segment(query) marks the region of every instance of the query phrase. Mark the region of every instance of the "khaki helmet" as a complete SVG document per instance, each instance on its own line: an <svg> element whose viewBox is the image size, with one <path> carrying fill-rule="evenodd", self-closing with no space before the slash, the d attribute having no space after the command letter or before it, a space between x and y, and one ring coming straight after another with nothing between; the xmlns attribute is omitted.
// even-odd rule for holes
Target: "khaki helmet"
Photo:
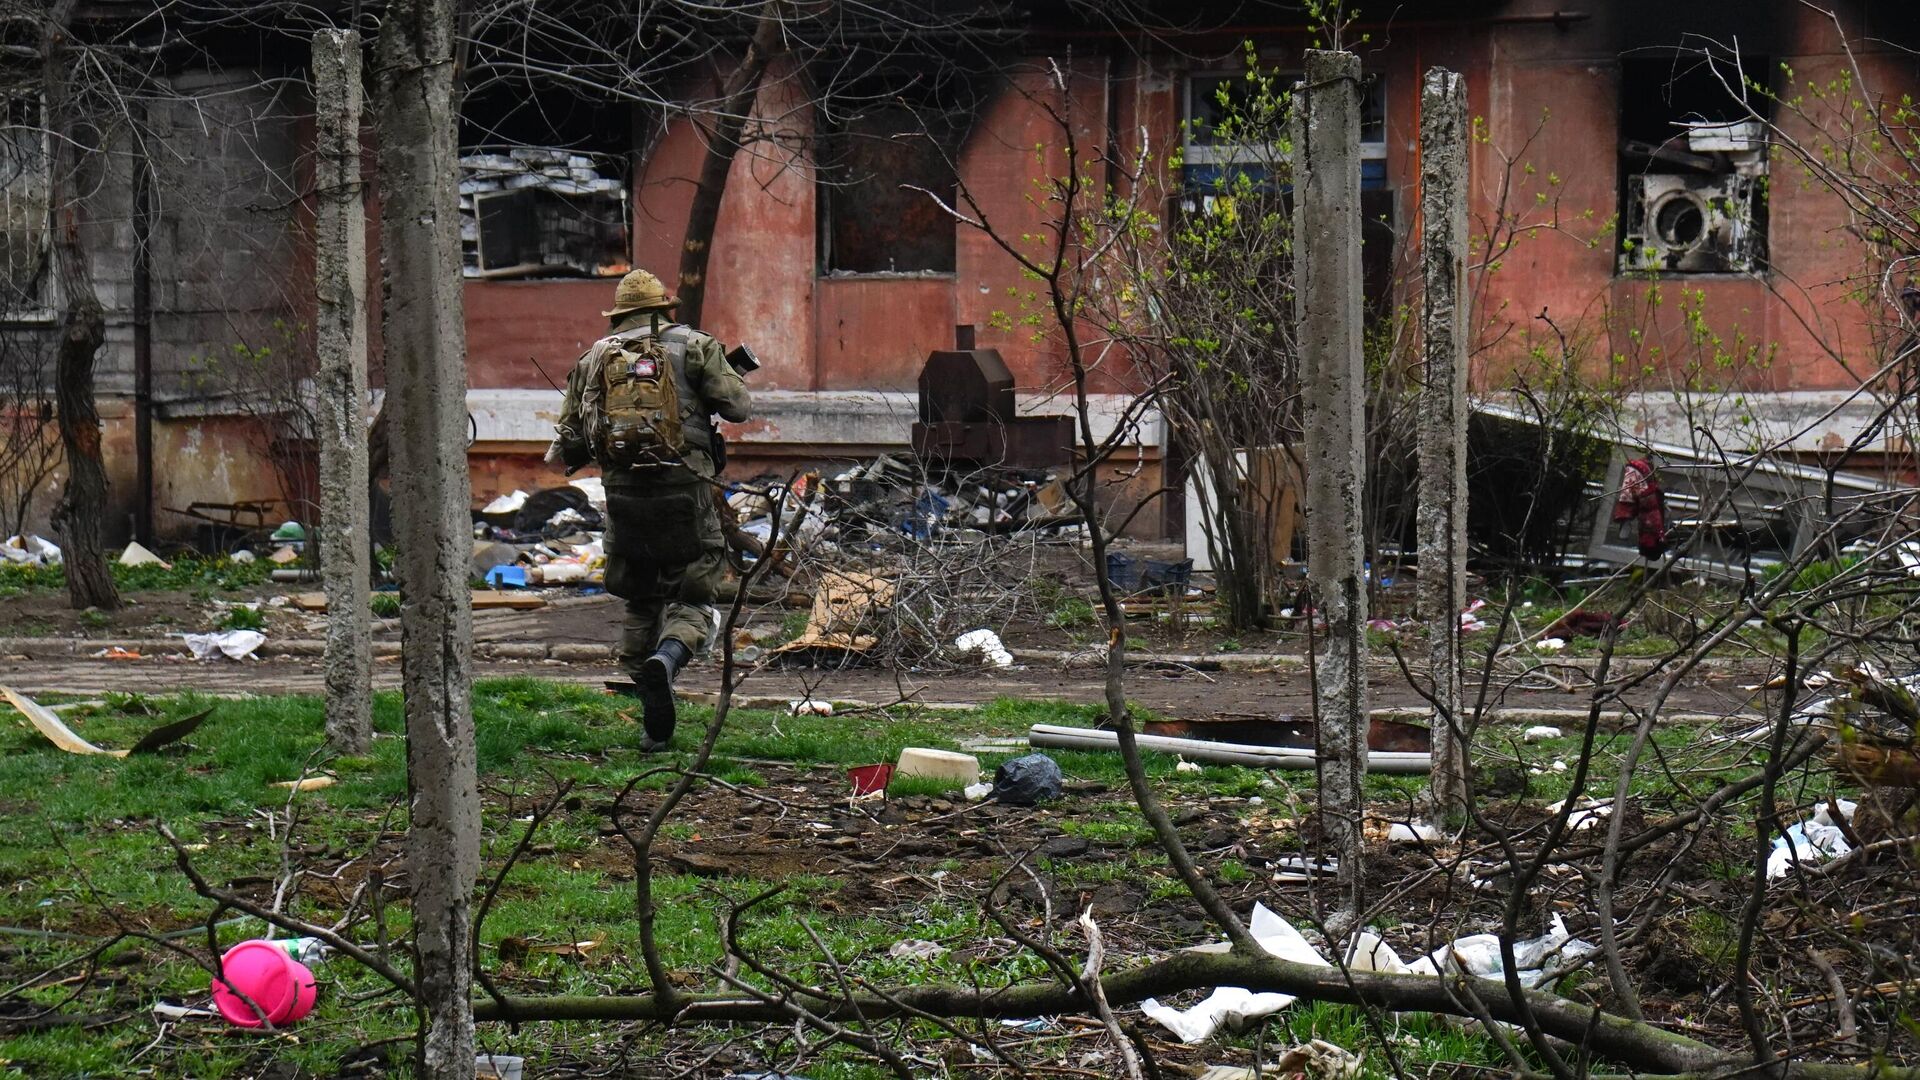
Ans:
<svg viewBox="0 0 1920 1080"><path fill-rule="evenodd" d="M614 306L603 313L603 317L611 318L639 311L670 309L678 303L677 298L668 295L661 281L652 273L644 269L635 269L623 276L616 289Z"/></svg>

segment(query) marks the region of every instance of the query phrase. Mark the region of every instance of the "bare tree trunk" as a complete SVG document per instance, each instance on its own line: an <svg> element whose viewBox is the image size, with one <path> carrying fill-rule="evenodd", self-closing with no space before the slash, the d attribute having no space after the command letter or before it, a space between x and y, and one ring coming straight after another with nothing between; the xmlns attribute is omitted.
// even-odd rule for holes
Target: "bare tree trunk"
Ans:
<svg viewBox="0 0 1920 1080"><path fill-rule="evenodd" d="M700 322L713 239L728 177L747 120L767 67L781 42L781 0L764 0L754 37L740 63L726 79L712 129L707 134L699 178L689 210L676 291L680 302L676 318L694 326Z"/></svg>
<svg viewBox="0 0 1920 1080"><path fill-rule="evenodd" d="M1362 909L1364 776L1367 765L1367 587L1364 563L1363 495L1365 436L1359 188L1359 61L1348 52L1308 50L1305 83L1296 90L1294 145L1301 164L1296 181L1296 312L1306 415L1309 575L1315 617L1325 616L1326 636L1315 658L1315 706L1320 756L1319 812L1322 824L1338 853L1342 908L1327 924L1337 936L1350 930Z"/></svg>
<svg viewBox="0 0 1920 1080"><path fill-rule="evenodd" d="M359 131L361 111L361 45L356 32L323 30L314 35L312 57L316 121L316 330L322 566L328 609L325 672L327 742L338 754L365 754L371 746L371 619L369 587L367 426L363 415L367 391L367 342L365 330L365 224Z"/></svg>
<svg viewBox="0 0 1920 1080"><path fill-rule="evenodd" d="M462 279L458 235L452 0L396 0L387 7L378 44L382 240L386 266L385 347L400 579L411 818L408 850L420 1006L425 1014L416 1074L425 1080L471 1080L474 1070L470 899L479 864L480 815L470 694L472 624L466 583L471 547Z"/></svg>
<svg viewBox="0 0 1920 1080"><path fill-rule="evenodd" d="M69 480L51 516L61 538L70 605L77 609L116 610L122 605L104 551L103 518L107 504L108 481L103 461L100 421L95 400L94 364L105 337L105 310L94 288L78 229L81 209L76 178L82 151L82 124L69 94L67 65L62 56L76 0L59 0L47 18L43 40L44 88L48 120L54 132L51 195L56 273L65 304L56 368L56 403Z"/></svg>
<svg viewBox="0 0 1920 1080"><path fill-rule="evenodd" d="M1466 470L1467 292L1465 278L1467 243L1467 126L1464 81L1461 75L1436 67L1426 74L1422 108L1422 188L1425 374L1420 403L1420 470L1418 522L1420 614L1427 628L1434 704L1430 797L1436 812L1447 816L1465 812L1466 805L1469 729L1464 710L1458 613L1464 605L1467 503Z"/></svg>

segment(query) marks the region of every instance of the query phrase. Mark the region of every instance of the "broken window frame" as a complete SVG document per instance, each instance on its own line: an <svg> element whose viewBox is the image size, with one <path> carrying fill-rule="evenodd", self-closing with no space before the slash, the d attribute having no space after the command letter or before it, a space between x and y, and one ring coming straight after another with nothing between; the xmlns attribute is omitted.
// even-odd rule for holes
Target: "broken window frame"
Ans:
<svg viewBox="0 0 1920 1080"><path fill-rule="evenodd" d="M514 146L501 153L493 148L462 148L460 192L462 271L467 280L590 280L621 276L632 268L633 230L630 186L624 155L588 152L562 147ZM604 208L601 217L611 224L597 243L609 257L616 252L614 232L618 233L616 258L589 266L557 240L565 238L565 231L555 229L548 216L565 207L577 220L592 220L596 202ZM530 243L523 234L515 245L516 249L534 248L535 258L517 258L489 266L485 255L489 202L496 213L532 219L522 228L536 238ZM539 182L507 187L517 177L540 177ZM517 209L502 205L509 198L525 206ZM562 158L566 164L543 162L540 158ZM480 185L495 183L502 186L484 191ZM567 171L567 177L550 175L556 169ZM582 178L582 171L597 174ZM583 186L594 190L570 190Z"/></svg>
<svg viewBox="0 0 1920 1080"><path fill-rule="evenodd" d="M1690 278L1749 277L1769 272L1769 145L1764 122L1747 117L1730 95L1719 101L1698 74L1717 59L1659 55L1622 54L1619 64L1615 154L1619 172L1616 217L1619 225L1613 272L1624 279L1671 274ZM1649 111L1646 98L1663 91L1649 88L1665 67L1665 105ZM1773 63L1765 57L1742 57L1743 70L1770 73ZM1661 112L1666 128L1656 131L1641 113ZM1681 81L1691 75L1698 84L1676 98ZM1679 239L1683 224L1695 239ZM1732 117L1717 120L1710 112Z"/></svg>
<svg viewBox="0 0 1920 1080"><path fill-rule="evenodd" d="M6 110L0 117L0 131L25 131L26 141L37 145L38 160L32 171L37 173L40 190L39 225L22 227L25 240L20 248L32 251L28 262L36 262L30 294L24 288L15 296L11 281L12 267L8 267L9 280L0 289L0 322L8 324L44 324L56 321L59 303L57 275L53 271L53 142L47 123L44 96L37 90L0 94L0 106ZM14 176L0 174L0 223L10 219ZM38 115L38 124L14 120L16 105ZM32 183L24 166L16 176L23 182Z"/></svg>

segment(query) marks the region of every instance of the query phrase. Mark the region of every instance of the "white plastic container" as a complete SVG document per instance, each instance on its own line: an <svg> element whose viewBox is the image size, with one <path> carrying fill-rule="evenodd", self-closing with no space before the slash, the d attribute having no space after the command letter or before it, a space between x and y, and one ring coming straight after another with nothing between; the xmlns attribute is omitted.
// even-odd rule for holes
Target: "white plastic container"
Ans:
<svg viewBox="0 0 1920 1080"><path fill-rule="evenodd" d="M486 1054L481 1054L476 1057L476 1080L523 1080L525 1059L519 1056Z"/></svg>
<svg viewBox="0 0 1920 1080"><path fill-rule="evenodd" d="M895 770L895 777L924 777L949 781L962 788L973 785L980 781L980 766L977 758L967 754L935 749L908 747L901 751Z"/></svg>

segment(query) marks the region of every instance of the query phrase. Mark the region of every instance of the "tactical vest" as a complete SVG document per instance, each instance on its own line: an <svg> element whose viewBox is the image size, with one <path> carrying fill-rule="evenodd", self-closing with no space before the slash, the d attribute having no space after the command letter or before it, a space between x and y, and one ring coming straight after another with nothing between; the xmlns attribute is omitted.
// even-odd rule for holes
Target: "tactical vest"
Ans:
<svg viewBox="0 0 1920 1080"><path fill-rule="evenodd" d="M656 334L649 328L608 338L600 369L598 429L593 439L603 471L649 470L681 463L688 449L708 449L705 428L685 423L684 403L694 394L687 382L685 359L692 332L685 326L667 325Z"/></svg>

